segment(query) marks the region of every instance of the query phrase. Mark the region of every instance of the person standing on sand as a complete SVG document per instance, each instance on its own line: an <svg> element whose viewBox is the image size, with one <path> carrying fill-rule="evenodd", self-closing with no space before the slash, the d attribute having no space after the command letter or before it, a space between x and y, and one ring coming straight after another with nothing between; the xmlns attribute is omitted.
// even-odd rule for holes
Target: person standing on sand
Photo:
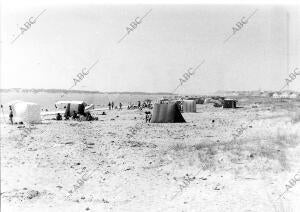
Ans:
<svg viewBox="0 0 300 212"><path fill-rule="evenodd" d="M111 110L111 103L109 101L109 105L108 103L109 110Z"/></svg>
<svg viewBox="0 0 300 212"><path fill-rule="evenodd" d="M112 109L114 109L114 102L112 102L111 105L112 105Z"/></svg>
<svg viewBox="0 0 300 212"><path fill-rule="evenodd" d="M10 121L13 126L13 113L12 108L13 107L9 106L10 111L9 116Z"/></svg>
<svg viewBox="0 0 300 212"><path fill-rule="evenodd" d="M60 113L57 113L56 118L56 120L62 120L62 117Z"/></svg>
<svg viewBox="0 0 300 212"><path fill-rule="evenodd" d="M119 106L120 110L122 110L122 103L120 101Z"/></svg>

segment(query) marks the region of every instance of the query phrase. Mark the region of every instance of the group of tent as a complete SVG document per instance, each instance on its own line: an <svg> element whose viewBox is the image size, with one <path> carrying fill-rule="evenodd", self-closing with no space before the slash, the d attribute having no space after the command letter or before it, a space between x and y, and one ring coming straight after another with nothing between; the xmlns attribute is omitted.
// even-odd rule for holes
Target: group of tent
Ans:
<svg viewBox="0 0 300 212"><path fill-rule="evenodd" d="M18 123L40 123L41 121L41 106L38 104L30 102L20 101L16 101L10 102L8 105L11 107L13 115L13 122ZM55 103L55 107L58 111L52 112L53 114L60 113L66 113L71 114L75 111L78 114L82 114L87 110L94 109L94 105L93 104L88 106L86 102L82 101L59 101ZM51 114L51 112L48 113Z"/></svg>
<svg viewBox="0 0 300 212"><path fill-rule="evenodd" d="M165 98L162 103L154 105L153 115L152 116L151 123L178 123L185 122L185 121L181 113L181 112L186 113L195 113L196 111L196 105L197 101L192 99L185 100L179 101L180 100L167 101ZM237 100L231 99L225 99L225 98L221 100L211 99L205 99L207 102L210 101L209 103L219 104L225 108L236 108L236 106ZM220 103L219 103L215 101L220 101Z"/></svg>
<svg viewBox="0 0 300 212"><path fill-rule="evenodd" d="M178 123L185 122L181 112L186 113L196 113L196 100L188 100L178 101L174 101L164 102L162 103L154 104L153 112L151 120L151 123ZM28 102L20 101L16 101L10 104L13 114L13 121L19 123L19 122L36 123L41 123L41 108L39 104ZM80 101L59 101L55 103L55 108L58 110L53 113L66 113L70 115L74 112L78 114L84 114L85 110L94 109L94 105L90 105L88 106L86 102ZM236 108L236 100L224 100L223 105L224 108Z"/></svg>

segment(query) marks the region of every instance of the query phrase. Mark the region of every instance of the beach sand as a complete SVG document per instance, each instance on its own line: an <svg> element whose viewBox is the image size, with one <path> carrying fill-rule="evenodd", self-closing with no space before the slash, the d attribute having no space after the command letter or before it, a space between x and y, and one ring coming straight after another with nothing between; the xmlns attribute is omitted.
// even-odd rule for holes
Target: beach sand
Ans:
<svg viewBox="0 0 300 212"><path fill-rule="evenodd" d="M187 123L165 124L145 123L145 113L138 110L106 111L107 115L101 115L101 110L91 113L100 119L92 122L64 121L53 121L51 116L44 116L41 124L32 125L30 130L26 131L16 125L1 124L1 207L3 212L66 211L206 211L214 212L222 211L264 211L300 211L300 180L280 199L280 194L286 191L286 185L300 170L300 122L295 119L290 111L279 108L271 108L271 105L233 109L216 108L211 105L197 105L197 113L182 113ZM234 134L241 128L239 135L234 139Z"/></svg>

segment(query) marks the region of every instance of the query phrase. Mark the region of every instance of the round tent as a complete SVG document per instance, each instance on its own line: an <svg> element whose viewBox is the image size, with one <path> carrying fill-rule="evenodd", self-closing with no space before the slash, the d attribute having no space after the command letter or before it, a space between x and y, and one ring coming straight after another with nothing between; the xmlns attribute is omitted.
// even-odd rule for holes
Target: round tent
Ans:
<svg viewBox="0 0 300 212"><path fill-rule="evenodd" d="M35 123L40 123L41 121L41 117L40 112L41 108L40 105L39 105L35 103L19 101L9 105L12 107L13 115L13 121L16 122Z"/></svg>
<svg viewBox="0 0 300 212"><path fill-rule="evenodd" d="M196 101L194 100L184 100L183 103L183 112L189 113L193 113L196 112Z"/></svg>
<svg viewBox="0 0 300 212"><path fill-rule="evenodd" d="M151 119L151 123L180 123L185 122L185 121L179 110L177 105L174 103L171 103L167 104L156 104L154 105L153 114Z"/></svg>

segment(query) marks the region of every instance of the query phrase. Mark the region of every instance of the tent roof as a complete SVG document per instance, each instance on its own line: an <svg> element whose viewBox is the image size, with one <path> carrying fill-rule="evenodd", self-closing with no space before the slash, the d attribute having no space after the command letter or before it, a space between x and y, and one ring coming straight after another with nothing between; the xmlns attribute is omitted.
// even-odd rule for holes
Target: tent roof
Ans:
<svg viewBox="0 0 300 212"><path fill-rule="evenodd" d="M34 105L39 105L37 103L29 102L27 102L19 100L16 100L9 102L8 105L13 105L11 106L18 104Z"/></svg>
<svg viewBox="0 0 300 212"><path fill-rule="evenodd" d="M20 102L24 102L25 101L17 100L13 100L15 101L11 101L6 104L9 105L13 105Z"/></svg>
<svg viewBox="0 0 300 212"><path fill-rule="evenodd" d="M59 101L55 103L55 105L64 104L70 104L68 103L73 104L82 104L87 105L87 103L83 101Z"/></svg>

